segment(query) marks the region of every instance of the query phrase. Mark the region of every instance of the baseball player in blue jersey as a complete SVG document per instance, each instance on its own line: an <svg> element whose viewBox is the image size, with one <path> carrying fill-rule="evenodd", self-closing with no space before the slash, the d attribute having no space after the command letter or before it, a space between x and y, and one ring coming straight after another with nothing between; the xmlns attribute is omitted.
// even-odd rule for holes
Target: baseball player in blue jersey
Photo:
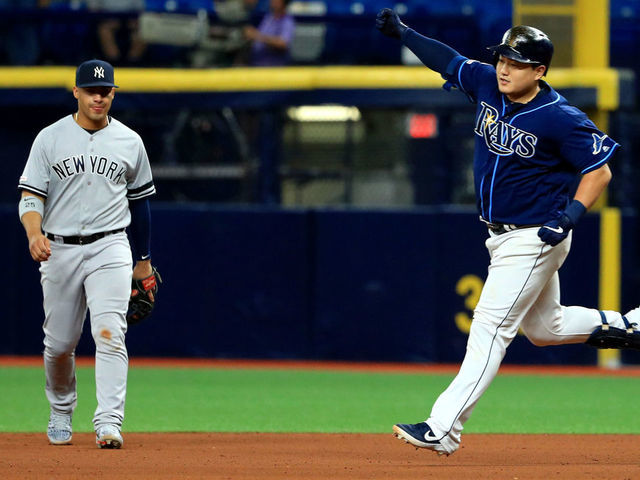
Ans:
<svg viewBox="0 0 640 480"><path fill-rule="evenodd" d="M108 114L116 89L113 66L100 60L89 60L76 69L76 86L72 89L79 109L42 130L35 139L18 186L22 192L19 207L19 215L27 234L30 254L40 265L44 312L44 360L46 379L46 395L50 405L50 415L47 433L50 443L56 445L72 443L72 417L77 401L74 353L81 334L86 314L90 310L91 332L96 345L95 372L97 406L93 421L99 448L120 448L123 443L121 428L124 416L128 360L125 338L132 279L147 279L146 283L154 283L154 273L150 258L150 217L148 199L155 191L148 158L140 136ZM132 270L132 253L125 229L129 224L136 262Z"/></svg>
<svg viewBox="0 0 640 480"><path fill-rule="evenodd" d="M558 271L569 252L573 228L589 207L594 204L612 178L608 164L620 145L595 127L584 113L572 106L543 79L549 68L553 53L552 41L541 31L528 26L516 26L506 31L500 44L489 48L494 54L493 66L468 59L446 45L421 35L405 25L391 9L383 9L378 14L375 25L385 35L399 39L428 67L443 75L446 89L458 88L476 105L474 171L477 205L481 219L488 227L486 246L490 255L488 275L474 314L465 356L457 376L436 401L427 420L416 424L395 424L394 434L412 445L448 455L459 448L464 423L469 419L475 405L496 375L507 348L520 327L533 344L540 346L574 343L586 343L603 348L640 348L640 307L624 315L616 312L561 305Z"/></svg>

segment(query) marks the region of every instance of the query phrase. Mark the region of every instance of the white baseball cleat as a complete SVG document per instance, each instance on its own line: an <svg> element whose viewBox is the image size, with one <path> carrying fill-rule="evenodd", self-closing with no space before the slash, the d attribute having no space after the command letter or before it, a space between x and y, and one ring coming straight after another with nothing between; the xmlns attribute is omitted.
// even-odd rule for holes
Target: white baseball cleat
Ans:
<svg viewBox="0 0 640 480"><path fill-rule="evenodd" d="M108 424L98 427L96 434L96 444L99 448L108 449L119 449L123 444L123 438L120 432L120 429L116 425Z"/></svg>
<svg viewBox="0 0 640 480"><path fill-rule="evenodd" d="M72 414L58 414L52 411L51 410L47 431L47 436L51 444L56 445L63 445L70 444L72 439Z"/></svg>

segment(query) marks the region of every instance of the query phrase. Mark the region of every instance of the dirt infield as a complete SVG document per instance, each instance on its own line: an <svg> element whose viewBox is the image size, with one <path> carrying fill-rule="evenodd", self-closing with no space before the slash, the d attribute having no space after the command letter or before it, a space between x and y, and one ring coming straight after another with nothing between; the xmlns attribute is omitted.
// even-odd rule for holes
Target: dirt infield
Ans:
<svg viewBox="0 0 640 480"><path fill-rule="evenodd" d="M32 434L0 433L0 479L36 479L68 480L93 478L153 480L225 479L238 480L340 480L347 479L386 480L460 479L469 480L579 479L620 480L640 479L639 435L509 435L465 434L461 449L450 457L440 457L429 451L415 449L387 434L160 433L125 433L125 444L122 450L100 450L96 448L93 434L77 433L71 446L50 446L44 433ZM132 367L310 369L383 372L455 374L458 367L453 365L362 364L331 362L191 360L171 359L133 359ZM634 368L613 371L589 367L503 367L500 373L599 376L640 376L640 369ZM41 366L41 357L0 357L0 366ZM79 358L79 365L93 365L92 358Z"/></svg>
<svg viewBox="0 0 640 480"><path fill-rule="evenodd" d="M250 480L300 479L311 480L372 479L493 479L517 480L530 479L611 479L620 480L640 478L640 463L638 459L639 435L464 435L462 448L451 457L440 457L429 451L415 449L394 438L391 434L311 434L217 433L125 434L125 444L121 450L98 450L92 434L75 434L72 446L50 446L43 434L0 434L0 479L63 479L68 480L92 478L127 479L217 479Z"/></svg>

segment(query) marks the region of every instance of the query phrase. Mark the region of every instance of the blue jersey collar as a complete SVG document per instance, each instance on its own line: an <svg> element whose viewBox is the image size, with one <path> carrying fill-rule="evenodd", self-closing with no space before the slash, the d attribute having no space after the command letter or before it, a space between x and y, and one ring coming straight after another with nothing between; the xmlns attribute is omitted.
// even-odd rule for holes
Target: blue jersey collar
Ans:
<svg viewBox="0 0 640 480"><path fill-rule="evenodd" d="M539 80L540 91L538 93L532 100L526 103L511 102L505 94L501 94L504 112L510 115L533 108L535 108L548 102L551 100L556 98L555 92L551 86L546 82L542 80Z"/></svg>

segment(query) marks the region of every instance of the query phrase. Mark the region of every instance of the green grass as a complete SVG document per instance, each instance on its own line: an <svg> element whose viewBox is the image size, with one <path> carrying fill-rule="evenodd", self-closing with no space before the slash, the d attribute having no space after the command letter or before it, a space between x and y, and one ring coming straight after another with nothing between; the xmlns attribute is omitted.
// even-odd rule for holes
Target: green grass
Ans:
<svg viewBox="0 0 640 480"><path fill-rule="evenodd" d="M125 425L125 431L310 432L351 432L388 433L393 423L425 420L436 397L451 381L452 375L307 371L144 368L130 369ZM491 433L640 433L640 417L635 409L640 395L640 379L630 377L572 377L499 375L478 404L472 417L465 427L465 432ZM0 390L3 402L0 411L0 431L41 432L47 427L48 407L44 392L44 375L42 367L0 367ZM78 368L78 405L74 417L74 432L92 431L91 419L95 408L95 388L92 368Z"/></svg>

